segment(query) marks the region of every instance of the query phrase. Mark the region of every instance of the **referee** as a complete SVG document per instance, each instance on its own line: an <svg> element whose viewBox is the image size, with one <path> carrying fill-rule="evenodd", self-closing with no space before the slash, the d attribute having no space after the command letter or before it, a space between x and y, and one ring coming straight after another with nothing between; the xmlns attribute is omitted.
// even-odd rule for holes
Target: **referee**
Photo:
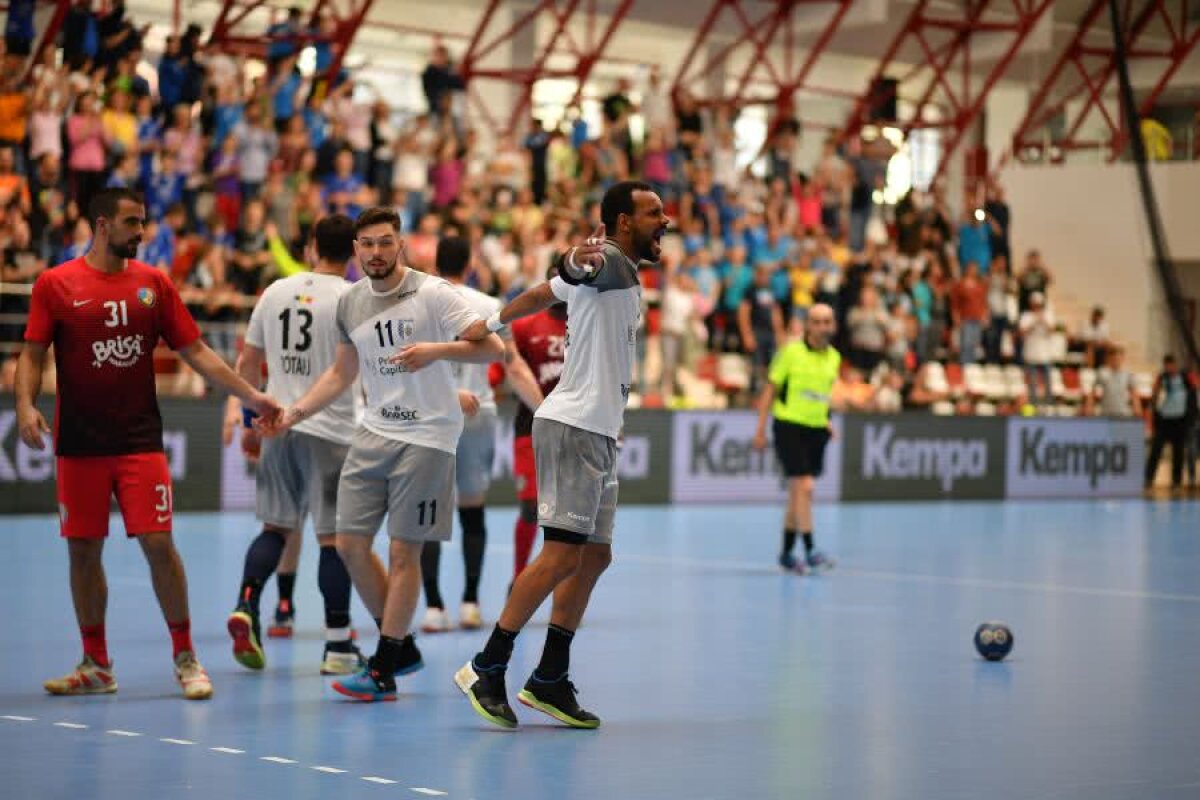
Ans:
<svg viewBox="0 0 1200 800"><path fill-rule="evenodd" d="M828 304L816 304L809 309L803 338L789 343L780 350L770 364L767 382L760 394L758 405L759 415L753 446L760 451L766 447L766 422L769 411L774 418L772 431L775 451L788 482L788 502L785 514L783 544L779 562L784 569L798 573L832 568L833 561L814 548L812 528L812 499L814 479L822 474L825 448L832 436L829 414L831 392L839 371L841 356L830 343L835 330L834 311ZM802 534L806 559L798 560L793 554L798 531Z"/></svg>

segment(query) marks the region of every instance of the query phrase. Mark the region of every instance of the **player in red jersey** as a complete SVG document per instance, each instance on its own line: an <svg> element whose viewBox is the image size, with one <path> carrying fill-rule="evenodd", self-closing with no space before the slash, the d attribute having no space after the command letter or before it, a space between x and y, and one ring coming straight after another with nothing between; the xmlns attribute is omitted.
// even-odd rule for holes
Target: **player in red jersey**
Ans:
<svg viewBox="0 0 1200 800"><path fill-rule="evenodd" d="M95 234L88 254L41 273L34 285L23 350L17 363L16 408L20 437L31 448L43 449L50 427L34 405L40 389L47 349L53 344L58 388L54 432L61 535L68 540L71 590L84 648L83 660L71 674L44 683L51 695L110 694L118 689L108 656L104 628L108 590L101 555L108 528L110 498L115 493L128 537L136 537L147 559L156 595L171 634L176 677L187 700L211 697L212 684L196 657L191 639L186 574L172 538L172 486L162 440L162 422L156 396L153 352L161 336L200 375L241 398L244 404L272 420L280 413L277 404L244 381L206 345L167 273L133 260L143 236L146 209L139 195L127 189L108 189L96 194L88 207Z"/></svg>
<svg viewBox="0 0 1200 800"><path fill-rule="evenodd" d="M563 370L565 345L567 336L567 306L560 302L541 312L514 322L511 326L512 335L518 352L532 371L544 396L548 395L558 382ZM514 580L528 563L537 534L537 485L532 439L533 410L526 403L520 403L514 422L514 471L520 511L516 523L514 537ZM552 266L547 278L551 278L558 272Z"/></svg>

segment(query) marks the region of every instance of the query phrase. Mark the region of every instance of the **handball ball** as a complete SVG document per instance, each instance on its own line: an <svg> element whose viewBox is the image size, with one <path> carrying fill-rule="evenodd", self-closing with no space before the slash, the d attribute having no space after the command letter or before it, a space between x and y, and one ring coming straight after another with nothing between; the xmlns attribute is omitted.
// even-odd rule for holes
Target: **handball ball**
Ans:
<svg viewBox="0 0 1200 800"><path fill-rule="evenodd" d="M1011 652L1014 642L1014 638L1010 629L1005 623L993 621L981 624L977 629L974 639L976 649L983 658L989 661L1001 661Z"/></svg>

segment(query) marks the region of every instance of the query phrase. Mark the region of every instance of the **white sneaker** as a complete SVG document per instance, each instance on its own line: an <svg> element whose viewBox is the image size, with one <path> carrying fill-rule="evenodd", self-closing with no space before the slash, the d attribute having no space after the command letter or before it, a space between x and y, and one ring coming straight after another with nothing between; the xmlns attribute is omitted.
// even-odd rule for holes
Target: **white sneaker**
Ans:
<svg viewBox="0 0 1200 800"><path fill-rule="evenodd" d="M192 700L201 700L211 698L213 691L212 684L206 672L197 659L194 653L190 651L184 651L179 654L175 661L175 672L176 678L182 688L185 699Z"/></svg>
<svg viewBox="0 0 1200 800"><path fill-rule="evenodd" d="M365 664L365 660L356 646L351 651L341 652L326 649L320 671L322 675L347 675L357 673Z"/></svg>
<svg viewBox="0 0 1200 800"><path fill-rule="evenodd" d="M452 627L449 616L445 610L431 607L426 610L421 627L421 631L429 634L446 632L450 631Z"/></svg>
<svg viewBox="0 0 1200 800"><path fill-rule="evenodd" d="M463 602L460 608L460 616L459 620L460 626L464 629L474 630L482 627L482 620L480 606L476 603L471 603Z"/></svg>

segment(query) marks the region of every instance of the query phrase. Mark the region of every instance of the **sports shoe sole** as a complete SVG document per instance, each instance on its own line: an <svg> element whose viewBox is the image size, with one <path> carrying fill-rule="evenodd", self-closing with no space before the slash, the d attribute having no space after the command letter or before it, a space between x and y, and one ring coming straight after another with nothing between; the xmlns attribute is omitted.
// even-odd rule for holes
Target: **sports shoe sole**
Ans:
<svg viewBox="0 0 1200 800"><path fill-rule="evenodd" d="M293 637L293 625L272 625L268 628L267 633L268 638L280 638L289 639Z"/></svg>
<svg viewBox="0 0 1200 800"><path fill-rule="evenodd" d="M91 695L112 694L117 692L118 688L117 682L115 680L110 684L97 687L91 687L69 688L61 689L56 687L52 688L46 681L43 685L46 692L53 696L82 696Z"/></svg>
<svg viewBox="0 0 1200 800"><path fill-rule="evenodd" d="M454 680L459 689L467 696L475 712L483 719L499 727L506 729L515 729L519 724L494 715L483 708L474 695L472 688L478 678L472 667L470 661L455 673Z"/></svg>
<svg viewBox="0 0 1200 800"><path fill-rule="evenodd" d="M391 702L396 701L397 697L396 693L366 693L353 691L345 687L337 681L332 686L333 690L342 695L360 702Z"/></svg>
<svg viewBox="0 0 1200 800"><path fill-rule="evenodd" d="M233 612L228 619L227 626L229 633L233 640L233 654L236 661L244 667L254 670L262 670L265 666L265 655L260 645L255 640L253 632L253 624L250 615L244 612Z"/></svg>
<svg viewBox="0 0 1200 800"><path fill-rule="evenodd" d="M600 725L600 720L583 720L572 717L554 706L541 702L526 689L522 689L518 694L518 699L523 705L543 713L573 728L580 729L597 729Z"/></svg>

